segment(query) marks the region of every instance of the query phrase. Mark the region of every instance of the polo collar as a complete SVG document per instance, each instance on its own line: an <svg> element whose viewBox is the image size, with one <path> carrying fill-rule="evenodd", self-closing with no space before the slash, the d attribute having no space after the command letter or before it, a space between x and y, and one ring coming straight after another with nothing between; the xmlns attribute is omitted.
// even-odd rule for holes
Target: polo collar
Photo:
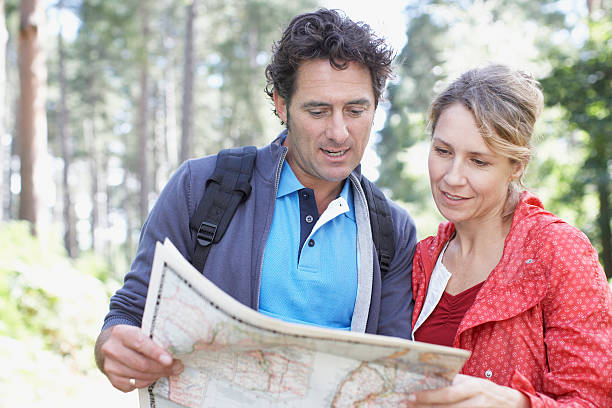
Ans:
<svg viewBox="0 0 612 408"><path fill-rule="evenodd" d="M281 172L276 198L280 198L305 188L296 177L287 160L285 160ZM355 221L353 197L350 193L350 184L345 180L343 187L339 196L343 198L347 203L349 207L349 211L344 214Z"/></svg>

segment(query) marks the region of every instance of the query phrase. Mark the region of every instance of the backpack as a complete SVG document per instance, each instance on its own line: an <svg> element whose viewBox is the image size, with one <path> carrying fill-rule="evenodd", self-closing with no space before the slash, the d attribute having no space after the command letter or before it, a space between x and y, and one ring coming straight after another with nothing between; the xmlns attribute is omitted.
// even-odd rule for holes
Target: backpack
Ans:
<svg viewBox="0 0 612 408"><path fill-rule="evenodd" d="M206 182L206 188L195 212L190 219L190 228L197 231L195 248L192 263L197 270L202 272L212 244L219 242L223 236L238 206L247 199L251 191L250 181L255 164L256 146L246 146L242 147L222 150L217 155L216 166L212 175ZM394 255L395 244L393 222L389 205L383 193L370 181L362 176L361 183L368 205L373 242L377 251L379 264L382 276L387 273Z"/></svg>

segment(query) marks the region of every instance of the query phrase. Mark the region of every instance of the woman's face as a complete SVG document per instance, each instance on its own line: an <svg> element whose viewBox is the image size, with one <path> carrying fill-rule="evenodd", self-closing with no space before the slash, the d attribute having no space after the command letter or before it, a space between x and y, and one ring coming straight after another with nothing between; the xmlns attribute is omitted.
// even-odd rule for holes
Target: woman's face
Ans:
<svg viewBox="0 0 612 408"><path fill-rule="evenodd" d="M457 225L464 223L484 222L501 218L510 181L520 175L521 164L513 164L510 159L492 151L488 148L479 132L472 113L461 104L457 103L445 109L440 116L434 130L428 161L430 181L433 197L440 212L445 218Z"/></svg>

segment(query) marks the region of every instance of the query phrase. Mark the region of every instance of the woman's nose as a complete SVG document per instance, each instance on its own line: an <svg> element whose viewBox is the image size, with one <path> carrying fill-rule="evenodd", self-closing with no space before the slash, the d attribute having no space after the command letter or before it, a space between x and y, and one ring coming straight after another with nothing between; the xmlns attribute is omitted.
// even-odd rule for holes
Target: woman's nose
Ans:
<svg viewBox="0 0 612 408"><path fill-rule="evenodd" d="M444 178L446 183L450 185L460 185L464 184L466 180L462 163L460 161L454 160L448 168Z"/></svg>

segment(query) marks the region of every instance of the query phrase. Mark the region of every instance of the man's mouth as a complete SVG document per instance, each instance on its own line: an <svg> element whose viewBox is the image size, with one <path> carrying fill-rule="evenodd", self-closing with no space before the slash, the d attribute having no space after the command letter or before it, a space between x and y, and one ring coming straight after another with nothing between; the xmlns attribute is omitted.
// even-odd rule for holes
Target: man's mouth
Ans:
<svg viewBox="0 0 612 408"><path fill-rule="evenodd" d="M334 151L323 149L322 149L324 153L332 157L338 157L343 155L347 150Z"/></svg>

